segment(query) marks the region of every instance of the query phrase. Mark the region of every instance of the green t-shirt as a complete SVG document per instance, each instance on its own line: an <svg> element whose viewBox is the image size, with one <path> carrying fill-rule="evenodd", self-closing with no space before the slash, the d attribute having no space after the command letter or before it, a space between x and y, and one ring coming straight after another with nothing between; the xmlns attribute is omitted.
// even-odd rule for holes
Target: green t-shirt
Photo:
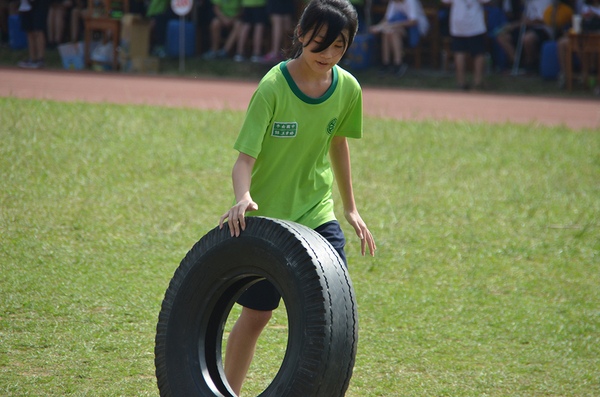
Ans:
<svg viewBox="0 0 600 397"><path fill-rule="evenodd" d="M351 74L337 66L333 68L332 85L321 98L311 98L301 92L287 70L287 62L283 62L273 68L264 76L252 98L240 133L234 145L234 149L256 158L252 173L250 194L260 209L248 213L249 216L265 216L297 222L313 229L335 219L332 196L333 174L328 156L331 141L334 135L353 138L362 138L362 92L359 84Z"/></svg>
<svg viewBox="0 0 600 397"><path fill-rule="evenodd" d="M217 5L221 7L221 11L228 17L235 17L237 14L241 6L241 0L211 0L212 4Z"/></svg>
<svg viewBox="0 0 600 397"><path fill-rule="evenodd" d="M242 6L245 7L250 8L261 7L265 7L267 4L267 0L241 0L242 2Z"/></svg>

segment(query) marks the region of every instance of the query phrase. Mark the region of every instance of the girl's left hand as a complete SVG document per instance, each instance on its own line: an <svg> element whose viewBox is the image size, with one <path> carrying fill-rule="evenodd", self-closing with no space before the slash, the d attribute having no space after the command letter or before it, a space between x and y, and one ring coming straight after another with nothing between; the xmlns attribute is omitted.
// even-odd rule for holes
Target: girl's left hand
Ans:
<svg viewBox="0 0 600 397"><path fill-rule="evenodd" d="M373 237L367 226L357 211L350 212L346 212L345 215L346 219L349 223L355 230L358 236L361 240L361 253L364 257L366 253L366 247L368 246L370 255L374 256L376 248L375 242Z"/></svg>

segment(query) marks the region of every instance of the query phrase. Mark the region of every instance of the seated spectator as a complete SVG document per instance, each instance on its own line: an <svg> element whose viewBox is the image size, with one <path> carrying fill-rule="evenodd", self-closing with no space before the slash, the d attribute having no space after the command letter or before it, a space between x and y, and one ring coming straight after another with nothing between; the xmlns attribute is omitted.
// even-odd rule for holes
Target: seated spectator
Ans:
<svg viewBox="0 0 600 397"><path fill-rule="evenodd" d="M27 33L27 37L29 54L29 59L18 63L18 67L38 69L45 66L45 56L46 38L45 33L47 29L47 20L49 5L49 0L36 0L31 3L25 0L21 0L21 4L19 10L21 13L21 29Z"/></svg>
<svg viewBox="0 0 600 397"><path fill-rule="evenodd" d="M253 30L251 62L262 62L261 50L265 25L269 22L266 9L266 0L242 0L243 13L242 16L242 24L237 39L237 51L233 61L240 62L245 61L244 52L247 38L252 28Z"/></svg>
<svg viewBox="0 0 600 397"><path fill-rule="evenodd" d="M525 6L520 22L514 22L507 25L496 35L496 40L505 52L510 63L514 63L516 56L516 50L520 36L522 25L525 29L522 39L522 51L521 58L525 67L529 71L536 71L542 42L551 38L551 28L545 24L543 17L545 10L552 4L552 0L527 0Z"/></svg>
<svg viewBox="0 0 600 397"><path fill-rule="evenodd" d="M293 31L292 18L294 11L294 0L268 0L267 5L267 12L269 16L271 24L271 50L263 57L262 61L266 63L277 63L285 59L283 54L284 40L284 35L286 34L290 35Z"/></svg>
<svg viewBox="0 0 600 397"><path fill-rule="evenodd" d="M474 57L474 78L473 84L476 89L482 88L485 63L486 44L485 37L487 31L483 4L489 3L490 0L443 0L443 2L451 5L449 25L452 38L452 51L454 51L455 66L458 85L460 89L469 89L465 79L466 63L467 51Z"/></svg>
<svg viewBox="0 0 600 397"><path fill-rule="evenodd" d="M577 0L575 7L575 13L582 15L583 21L591 21L595 19L600 23L600 0ZM565 34L557 40L557 47L560 69L558 84L560 88L564 88L566 84L566 78L565 73L567 56L568 36ZM582 79L584 82L588 80L589 66L589 54L578 54L581 60L582 70Z"/></svg>
<svg viewBox="0 0 600 397"><path fill-rule="evenodd" d="M218 57L226 57L233 47L237 39L241 27L241 23L239 19L242 10L240 0L211 0L213 5L213 15L210 25L211 49L203 55L203 59L212 59ZM231 30L224 45L223 49L219 50L222 36L224 29Z"/></svg>
<svg viewBox="0 0 600 397"><path fill-rule="evenodd" d="M387 7L386 12L381 22L369 28L371 34L381 34L382 60L382 68L381 73L386 73L391 71L396 77L402 77L406 72L408 67L403 61L403 46L416 47L421 37L426 34L429 28L429 23L419 0L390 0ZM394 59L389 59L391 54Z"/></svg>

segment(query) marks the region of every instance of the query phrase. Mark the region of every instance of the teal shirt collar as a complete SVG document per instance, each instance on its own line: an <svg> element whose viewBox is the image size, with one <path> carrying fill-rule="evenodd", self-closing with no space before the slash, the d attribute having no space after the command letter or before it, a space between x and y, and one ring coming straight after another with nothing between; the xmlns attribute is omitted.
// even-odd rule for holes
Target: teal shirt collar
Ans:
<svg viewBox="0 0 600 397"><path fill-rule="evenodd" d="M319 104L325 102L334 92L337 86L338 80L338 75L337 64L332 69L333 75L331 84L329 88L324 95L318 98L309 97L300 90L294 81L289 72L287 65L288 60L280 63L280 69L286 80L290 88L297 97L304 102L310 104Z"/></svg>

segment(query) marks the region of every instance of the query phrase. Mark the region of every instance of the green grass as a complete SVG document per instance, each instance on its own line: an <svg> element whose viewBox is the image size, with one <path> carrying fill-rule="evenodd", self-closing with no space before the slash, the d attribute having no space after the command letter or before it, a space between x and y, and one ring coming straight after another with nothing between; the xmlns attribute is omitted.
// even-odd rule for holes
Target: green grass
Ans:
<svg viewBox="0 0 600 397"><path fill-rule="evenodd" d="M456 122L405 122L369 118L365 123L365 139L351 142L355 192L360 211L374 233L379 249L375 258L360 258L359 240L344 222L350 268L359 305L360 339L355 371L347 396L600 396L600 142L597 131L507 124L496 125ZM158 396L154 376L153 351L155 327L162 297L179 262L196 241L215 226L231 199L230 171L237 154L231 147L243 119L243 112L221 112L103 104L66 103L0 98L0 373L0 394L10 396ZM279 312L258 352L271 359L285 342L285 315ZM260 359L252 370L248 396L257 394L277 368L277 360Z"/></svg>

